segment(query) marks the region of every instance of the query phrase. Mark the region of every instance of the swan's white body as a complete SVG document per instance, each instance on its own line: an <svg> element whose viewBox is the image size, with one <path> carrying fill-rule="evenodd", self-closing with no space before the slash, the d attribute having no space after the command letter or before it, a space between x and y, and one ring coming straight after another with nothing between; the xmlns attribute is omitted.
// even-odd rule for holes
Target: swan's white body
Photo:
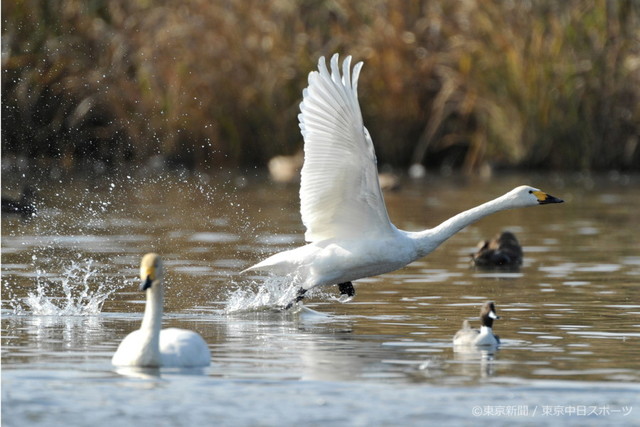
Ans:
<svg viewBox="0 0 640 427"><path fill-rule="evenodd" d="M202 367L210 365L211 356L210 351L205 341L200 335L193 331L176 328L161 329L163 306L162 262L156 254L146 254L141 263L141 278L146 290L146 304L141 329L132 332L122 341L112 359L112 364L116 366L161 367Z"/></svg>
<svg viewBox="0 0 640 427"><path fill-rule="evenodd" d="M304 91L299 118L304 144L305 157L301 175L300 199L302 220L306 228L305 238L310 244L276 254L246 270L266 270L278 274L296 273L301 279L301 290L305 291L317 286L343 283L396 270L429 253L462 228L487 215L506 209L561 201L531 187L521 186L496 199L457 215L434 228L418 232L407 232L398 229L390 222L379 184L374 147L368 132L364 126L357 96L357 83L362 64L358 63L351 74L351 56L345 59L341 75L336 54L331 59L331 73L327 68L323 57L319 59L318 70L309 74L309 85Z"/></svg>

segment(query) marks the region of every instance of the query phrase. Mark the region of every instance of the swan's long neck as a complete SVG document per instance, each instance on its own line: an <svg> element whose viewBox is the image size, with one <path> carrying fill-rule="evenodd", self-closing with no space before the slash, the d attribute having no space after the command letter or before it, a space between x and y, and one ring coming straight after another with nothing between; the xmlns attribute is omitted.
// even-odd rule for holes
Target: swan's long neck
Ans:
<svg viewBox="0 0 640 427"><path fill-rule="evenodd" d="M417 253L417 258L423 257L432 251L449 238L465 227L484 217L505 209L513 207L508 201L507 195L505 195L460 213L445 221L434 228L411 234L416 243Z"/></svg>
<svg viewBox="0 0 640 427"><path fill-rule="evenodd" d="M160 363L160 352L159 339L162 323L163 301L163 291L161 283L155 283L147 290L145 310L142 323L140 329L143 334L143 341L142 345L144 349L143 351L147 356L152 358L154 362Z"/></svg>

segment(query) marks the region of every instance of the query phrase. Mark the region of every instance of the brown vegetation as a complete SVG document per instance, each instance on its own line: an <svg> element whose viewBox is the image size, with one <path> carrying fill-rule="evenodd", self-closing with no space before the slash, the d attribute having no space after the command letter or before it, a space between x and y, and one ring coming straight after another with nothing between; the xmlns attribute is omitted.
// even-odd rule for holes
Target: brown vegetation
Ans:
<svg viewBox="0 0 640 427"><path fill-rule="evenodd" d="M208 168L220 165L264 165L274 154L294 154L301 145L296 116L303 86L318 57L336 52L366 61L359 87L365 121L373 136L380 162L405 166L413 162L460 167L470 172L487 163L513 167L540 167L558 169L640 169L640 7L632 0L505 2L435 0L431 1L379 0L365 2L309 0L150 1L146 0L62 1L11 0L3 2L2 156L15 154L77 168L86 158L112 164L159 156L191 167Z"/></svg>

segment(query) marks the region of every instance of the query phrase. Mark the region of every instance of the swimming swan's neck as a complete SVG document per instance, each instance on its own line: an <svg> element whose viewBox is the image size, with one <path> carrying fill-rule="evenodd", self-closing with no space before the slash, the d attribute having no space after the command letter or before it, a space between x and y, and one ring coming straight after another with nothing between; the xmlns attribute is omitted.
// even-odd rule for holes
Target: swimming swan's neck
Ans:
<svg viewBox="0 0 640 427"><path fill-rule="evenodd" d="M484 217L500 211L514 207L505 196L505 195L460 213L443 222L439 225L431 229L425 230L420 232L410 233L416 243L417 253L417 258L423 257L432 251L449 238L465 227Z"/></svg>
<svg viewBox="0 0 640 427"><path fill-rule="evenodd" d="M143 333L144 344L151 346L151 350L159 354L159 337L162 324L163 300L162 289L155 289L152 287L147 290L147 295L145 309L142 323L140 329Z"/></svg>

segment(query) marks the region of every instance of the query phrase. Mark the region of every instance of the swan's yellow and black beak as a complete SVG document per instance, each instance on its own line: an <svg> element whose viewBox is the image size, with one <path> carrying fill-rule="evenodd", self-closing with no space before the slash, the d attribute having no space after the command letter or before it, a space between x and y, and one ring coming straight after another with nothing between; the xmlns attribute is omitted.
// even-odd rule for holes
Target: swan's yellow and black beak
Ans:
<svg viewBox="0 0 640 427"><path fill-rule="evenodd" d="M531 193L535 195L537 199L539 204L564 203L564 200L557 198L546 193L542 191L534 191Z"/></svg>
<svg viewBox="0 0 640 427"><path fill-rule="evenodd" d="M147 275L146 279L143 280L140 285L140 291L145 291L151 287L153 282L151 275Z"/></svg>
<svg viewBox="0 0 640 427"><path fill-rule="evenodd" d="M158 276L161 272L161 264L160 259L157 254L153 253L147 253L142 259L140 267L140 276L141 282L140 287L140 291L144 291L150 288L155 280L160 278Z"/></svg>

